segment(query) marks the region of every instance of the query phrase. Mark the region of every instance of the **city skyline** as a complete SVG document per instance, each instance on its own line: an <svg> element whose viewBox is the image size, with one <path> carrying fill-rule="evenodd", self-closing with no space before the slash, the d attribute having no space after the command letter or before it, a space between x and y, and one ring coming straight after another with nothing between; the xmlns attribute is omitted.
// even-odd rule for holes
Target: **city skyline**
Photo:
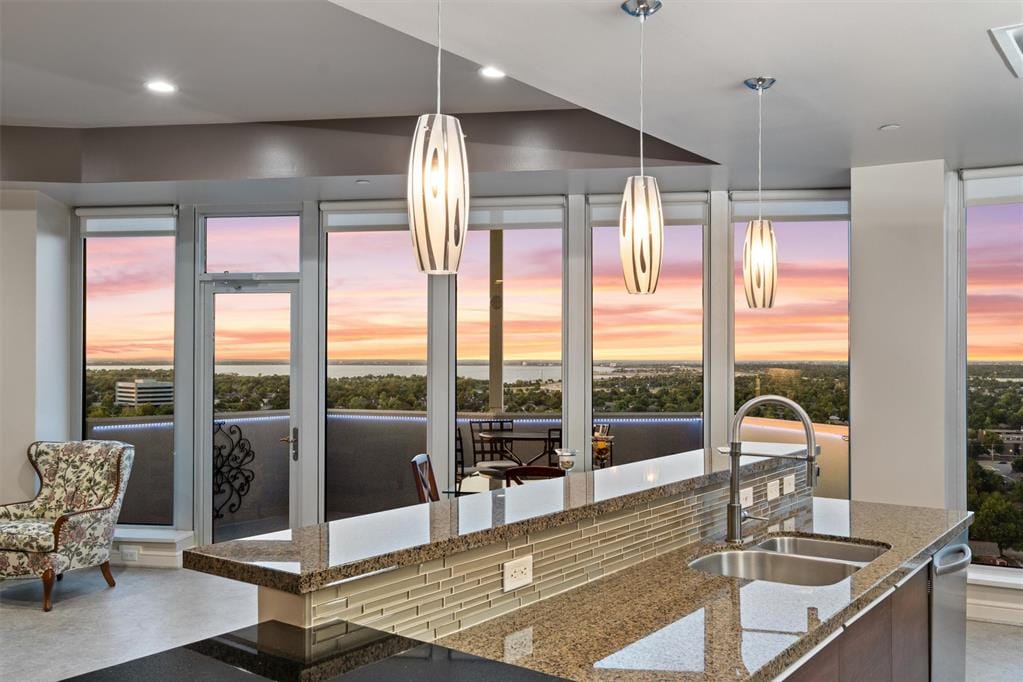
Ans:
<svg viewBox="0 0 1023 682"><path fill-rule="evenodd" d="M406 231L333 233L328 236L327 332L329 360L426 360L426 276L416 270ZM774 310L747 311L741 288L741 270L736 266L736 361L845 361L847 354L847 281L848 241L846 223L775 223L779 244L779 295ZM702 356L702 230L697 226L668 226L661 286L653 296L631 296L623 291L615 228L594 229L594 361L698 362ZM173 237L123 237L86 240L86 361L92 363L170 363L173 351ZM968 211L968 340L970 361L1023 362L1023 204L970 207ZM505 231L505 358L523 361L558 361L561 353L561 238L557 230ZM245 302L225 302L217 323L219 362L283 360L289 356L288 305L279 297L256 295ZM297 258L297 217L237 219L219 226L210 248L212 262L269 271ZM485 360L488 353L488 234L477 230L469 233L463 259L459 292L458 357L462 361ZM740 252L744 225L735 225L736 252ZM256 239L245 226L252 220ZM229 317L227 307L240 308Z"/></svg>

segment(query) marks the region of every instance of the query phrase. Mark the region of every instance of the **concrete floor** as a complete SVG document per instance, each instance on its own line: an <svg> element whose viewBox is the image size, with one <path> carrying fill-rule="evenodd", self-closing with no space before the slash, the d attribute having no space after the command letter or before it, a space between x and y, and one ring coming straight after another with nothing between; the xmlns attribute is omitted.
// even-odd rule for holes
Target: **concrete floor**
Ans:
<svg viewBox="0 0 1023 682"><path fill-rule="evenodd" d="M967 621L967 679L971 682L1016 682L1023 678L1023 626L1002 625L975 621Z"/></svg>
<svg viewBox="0 0 1023 682"><path fill-rule="evenodd" d="M256 587L191 571L114 567L117 588L108 589L98 568L72 572L54 587L54 610L44 614L41 609L41 583L37 580L11 580L0 582L0 680L36 681L49 682L136 658L256 623ZM970 621L968 625L967 658L967 679L973 682L1017 682L1023 669L1023 628Z"/></svg>
<svg viewBox="0 0 1023 682"><path fill-rule="evenodd" d="M0 583L0 680L31 682L57 680L154 653L255 623L257 619L257 599L255 586L186 570L176 570L112 567L117 587L108 588L98 568L70 572L54 587L53 610L45 614L41 608L42 589L40 580L7 580Z"/></svg>

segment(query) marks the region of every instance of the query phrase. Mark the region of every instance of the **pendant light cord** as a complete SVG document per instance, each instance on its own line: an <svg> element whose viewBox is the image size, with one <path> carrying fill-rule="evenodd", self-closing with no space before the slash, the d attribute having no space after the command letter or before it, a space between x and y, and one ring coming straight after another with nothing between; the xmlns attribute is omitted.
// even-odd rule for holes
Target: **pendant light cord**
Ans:
<svg viewBox="0 0 1023 682"><path fill-rule="evenodd" d="M758 151L757 160L758 182L758 192L757 196L758 208L758 221L762 221L762 162L763 130L763 95L764 89L762 84L757 88L758 98L758 132L757 147Z"/></svg>
<svg viewBox="0 0 1023 682"><path fill-rule="evenodd" d="M442 14L442 4L441 0L437 0L437 55L436 66L437 114L441 114L441 86L442 38L441 26Z"/></svg>
<svg viewBox="0 0 1023 682"><path fill-rule="evenodd" d="M640 61L639 68L640 72L639 85L640 94L639 111L639 130L640 138L639 142L640 158L640 175L645 177L644 146L644 108L645 46L645 28L646 14L640 14Z"/></svg>

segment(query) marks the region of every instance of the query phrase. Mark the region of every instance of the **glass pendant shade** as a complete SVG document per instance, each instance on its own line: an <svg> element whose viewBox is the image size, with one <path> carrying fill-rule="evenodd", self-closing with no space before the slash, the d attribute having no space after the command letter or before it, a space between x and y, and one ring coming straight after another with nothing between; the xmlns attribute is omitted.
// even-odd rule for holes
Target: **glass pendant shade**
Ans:
<svg viewBox="0 0 1023 682"><path fill-rule="evenodd" d="M751 220L747 227L743 251L743 280L748 308L773 308L777 284L777 245L771 220Z"/></svg>
<svg viewBox="0 0 1023 682"><path fill-rule="evenodd" d="M656 291L663 254L663 216L661 198L656 177L639 175L628 178L623 195L620 216L620 253L627 290L631 294L651 294Z"/></svg>
<svg viewBox="0 0 1023 682"><path fill-rule="evenodd" d="M407 192L409 223L415 253L420 271L430 274L453 274L457 273L467 228L469 211L469 174L464 139L459 121L456 117L437 113L421 115L416 124L408 167Z"/></svg>

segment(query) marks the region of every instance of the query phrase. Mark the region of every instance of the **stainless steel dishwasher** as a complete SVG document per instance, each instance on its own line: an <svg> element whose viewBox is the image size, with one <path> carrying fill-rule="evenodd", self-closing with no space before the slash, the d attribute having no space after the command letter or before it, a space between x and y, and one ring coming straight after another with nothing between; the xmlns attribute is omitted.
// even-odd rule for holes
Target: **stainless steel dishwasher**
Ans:
<svg viewBox="0 0 1023 682"><path fill-rule="evenodd" d="M965 678L966 608L967 570L973 559L965 531L958 539L933 554L930 570L930 616L931 680L935 682L962 682Z"/></svg>

